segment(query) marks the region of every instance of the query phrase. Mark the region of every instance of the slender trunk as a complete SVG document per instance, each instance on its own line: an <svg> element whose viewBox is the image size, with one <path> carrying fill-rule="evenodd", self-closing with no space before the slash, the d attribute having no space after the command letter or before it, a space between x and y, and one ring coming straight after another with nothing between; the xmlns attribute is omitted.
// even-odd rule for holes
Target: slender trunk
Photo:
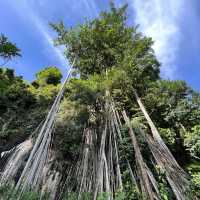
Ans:
<svg viewBox="0 0 200 200"><path fill-rule="evenodd" d="M182 139L178 125L176 125L174 129L175 131L175 150L176 148L175 153L176 151L175 156L175 157L177 161L180 165L183 165L185 162L185 155L187 154L183 144L183 139Z"/></svg>
<svg viewBox="0 0 200 200"><path fill-rule="evenodd" d="M106 192L108 195L108 200L110 200L110 190L111 192L110 187L109 173L108 169L107 160L105 155L105 151L103 154L104 169L105 170L104 177L105 175L104 179L105 185L104 183L106 191Z"/></svg>
<svg viewBox="0 0 200 200"><path fill-rule="evenodd" d="M166 152L169 156L172 161L173 159L174 164L177 165L177 166L180 170L181 168L171 153L168 148L163 141L158 131L150 117L143 104L136 91L134 89L134 94L137 102L147 121L150 127L151 131L153 135L153 138L159 143L160 143L165 150Z"/></svg>
<svg viewBox="0 0 200 200"><path fill-rule="evenodd" d="M186 196L185 195L185 190L187 189L188 183L188 179L187 175L174 158L167 146L166 146L159 133L146 110L139 97L138 96L136 91L134 91L135 97L139 106L145 117L150 127L153 137L152 139L149 135L147 138L147 141L154 157L158 165L160 165L166 172L166 176L169 183L175 195L178 200L185 200Z"/></svg>
<svg viewBox="0 0 200 200"><path fill-rule="evenodd" d="M119 115L120 114L116 111L114 102L112 99L111 103L111 107L113 115L112 120L112 124L113 132L115 132L116 131L119 138L120 142L122 142L122 137L120 129L122 125ZM130 174L132 182L136 187L138 194L140 193L139 191L139 187L134 175L129 162L126 157L126 161L128 168L128 170ZM121 179L122 189L123 187L122 181Z"/></svg>
<svg viewBox="0 0 200 200"><path fill-rule="evenodd" d="M103 191L103 171L104 157L103 157L105 149L105 143L107 132L107 130L108 126L107 128L108 123L107 122L107 118L106 120L105 127L102 134L101 138L101 142L99 154L99 159L97 163L97 167L98 167L97 171L97 175L95 188L94 193L93 200L96 200L97 198L98 192L102 193Z"/></svg>
<svg viewBox="0 0 200 200"><path fill-rule="evenodd" d="M69 70L67 76L62 84L62 85L50 110L42 127L36 140L36 142L32 150L28 160L18 181L15 187L16 192L20 191L19 192L18 200L26 187L28 186L32 189L34 185L32 183L40 184L38 183L39 179L40 179L39 175L43 169L45 163L41 160L41 158L46 159L48 155L49 150L49 146L51 142L53 129L54 128L55 118L58 111L61 100L62 99L65 88L65 86L69 79L73 65ZM37 176L37 180L35 179ZM23 182L23 187L22 185Z"/></svg>
<svg viewBox="0 0 200 200"><path fill-rule="evenodd" d="M125 111L123 111L123 115L124 119L127 124L129 128L129 134L131 138L135 153L136 162L138 162L138 167L139 167L142 178L141 181L141 185L144 187L145 191L146 194L143 194L144 198L147 194L149 200L154 200L153 192L151 186L145 166L142 155L140 151L140 147L139 146L135 135L131 126L131 124L129 118L127 116Z"/></svg>

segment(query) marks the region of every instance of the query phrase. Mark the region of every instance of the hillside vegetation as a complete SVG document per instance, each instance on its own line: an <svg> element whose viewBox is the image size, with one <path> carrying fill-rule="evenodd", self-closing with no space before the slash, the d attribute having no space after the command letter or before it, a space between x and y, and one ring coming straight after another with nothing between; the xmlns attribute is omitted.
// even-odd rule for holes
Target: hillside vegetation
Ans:
<svg viewBox="0 0 200 200"><path fill-rule="evenodd" d="M55 45L65 45L65 56L71 64L75 60L72 75L66 85L64 94L56 120L51 148L54 155L54 164L62 176L55 200L60 193L62 199L78 199L81 192L81 199L90 199L93 194L93 188L89 192L87 178L75 177L71 171L70 186L66 186L65 181L68 176L68 167L75 166L82 157L81 172L93 180L93 161L99 163L101 151L104 151L107 167L103 173L108 172L109 184L112 185L107 193L107 182L103 179L102 193L94 189L94 196L97 191L96 199L134 200L138 199L152 199L150 194L145 194L140 181L144 181L138 171L143 162L152 173L157 183L158 195L160 199L165 200L176 199L176 195L170 185L167 173L163 167L157 164L151 148L152 129L137 101L141 101L163 140L178 163L188 174L189 184L185 191L188 200L200 199L200 94L192 89L183 80L166 80L160 77L160 71L161 65L157 59L152 48L153 43L152 39L139 33L136 27L127 26L126 5L118 9L112 4L109 12L102 12L99 17L76 27L66 28L63 23L51 24L52 28L56 31L58 36L55 41ZM40 124L42 124L60 88L62 75L58 68L53 66L46 67L37 73L34 80L30 83L19 76L15 76L14 70L4 67L0 67L0 153L10 150L31 136ZM113 104L119 119L121 137L113 132L112 115L109 110ZM136 178L136 184L132 182L127 165L127 160ZM37 193L27 193L25 199L38 199ZM92 144L85 142L85 137L90 141L88 134L96 135ZM10 192L7 186L0 190L0 196ZM12 57L20 55L17 46ZM104 129L113 134L105 134L105 142L103 146ZM0 56L4 56L1 46L3 45L0 39ZM136 139L131 140L130 130L132 130ZM90 154L85 154L88 146ZM117 170L116 164L120 169L120 174ZM1 164L0 171L4 170ZM12 58L9 53L7 58ZM38 137L36 132L34 138ZM168 154L167 152L161 159Z"/></svg>

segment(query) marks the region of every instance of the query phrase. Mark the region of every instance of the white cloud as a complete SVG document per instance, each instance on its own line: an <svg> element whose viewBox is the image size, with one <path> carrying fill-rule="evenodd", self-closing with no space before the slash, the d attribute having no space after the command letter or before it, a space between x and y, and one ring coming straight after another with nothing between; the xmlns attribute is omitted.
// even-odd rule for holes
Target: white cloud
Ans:
<svg viewBox="0 0 200 200"><path fill-rule="evenodd" d="M22 18L26 17L26 19L28 22L29 23L36 28L36 31L40 34L41 34L44 39L45 47L44 46L44 51L50 52L53 52L54 54L57 58L60 64L60 68L61 66L64 71L69 66L68 62L64 56L61 48L57 47L54 46L53 38L49 29L48 24L49 23L45 24L42 19L38 16L37 12L35 12L34 7L34 1L30 1L29 4L26 0L22 0L16 4L12 3L10 3L10 6L12 6ZM26 11L25 16L24 14L24 10ZM44 1L41 2L44 4Z"/></svg>
<svg viewBox="0 0 200 200"><path fill-rule="evenodd" d="M98 11L97 5L96 4L93 0L89 1L87 0L83 0L83 2L87 9L89 13L90 17L93 17L97 15Z"/></svg>
<svg viewBox="0 0 200 200"><path fill-rule="evenodd" d="M50 33L48 29L47 31L46 25L43 24L41 20L42 19L40 19L36 16L33 15L32 17L32 21L33 20L35 25L40 32L43 36L45 38L46 42L51 49L55 54L59 60L61 65L66 68L67 67L67 63L68 63L65 57L64 57L62 49L54 46L54 43L53 38Z"/></svg>
<svg viewBox="0 0 200 200"><path fill-rule="evenodd" d="M159 60L162 64L161 73L164 77L169 78L175 78L176 74L176 57L178 52L181 35L179 28L179 20L184 7L183 0L130 0L134 10L135 14L135 22L140 25L140 30L146 35L151 37L155 42L153 47L157 56Z"/></svg>

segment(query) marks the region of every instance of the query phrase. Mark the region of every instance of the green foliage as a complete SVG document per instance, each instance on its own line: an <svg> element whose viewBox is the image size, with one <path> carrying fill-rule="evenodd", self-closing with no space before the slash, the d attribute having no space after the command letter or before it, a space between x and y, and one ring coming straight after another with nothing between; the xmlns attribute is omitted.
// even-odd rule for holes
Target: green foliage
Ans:
<svg viewBox="0 0 200 200"><path fill-rule="evenodd" d="M156 166L156 170L158 175L158 187L160 194L162 200L168 200L173 199L172 194L172 192L169 188L169 186L166 179L166 176L165 172L160 166Z"/></svg>
<svg viewBox="0 0 200 200"><path fill-rule="evenodd" d="M108 193L104 192L100 194L99 194L97 198L97 200L104 200L108 199L109 195Z"/></svg>
<svg viewBox="0 0 200 200"><path fill-rule="evenodd" d="M129 182L125 182L127 183L124 186L124 187L123 191L117 194L116 199L123 200L137 200L142 199L141 195L136 187L136 186Z"/></svg>
<svg viewBox="0 0 200 200"><path fill-rule="evenodd" d="M115 81L121 80L124 84L128 82L127 88L134 86L136 88L144 88L151 81L159 78L159 64L155 57L151 47L153 43L151 39L143 36L139 33L135 27L130 27L126 25L126 6L116 9L112 3L110 12L102 12L99 17L91 21L86 21L85 24L79 26L71 29L66 29L63 23L51 25L58 34L56 42L57 45L65 45L66 47L65 54L71 62L76 58L75 69L82 79L86 79L95 74L101 74L108 75L110 69L114 69L121 70L120 73L124 74L123 79L119 76ZM118 85L121 89L119 83Z"/></svg>
<svg viewBox="0 0 200 200"><path fill-rule="evenodd" d="M192 159L190 163L186 166L187 171L191 174L200 172L200 161Z"/></svg>
<svg viewBox="0 0 200 200"><path fill-rule="evenodd" d="M160 134L176 157L176 158L180 164L184 164L189 161L187 154L186 147L184 144L185 137L184 136L187 131L191 130L191 128L199 123L199 115L200 109L199 98L198 94L193 92L186 84L184 81L176 80L178 81L160 80L152 83L148 89L147 88L146 94L143 98L143 102L145 106L151 115L151 117L159 129Z"/></svg>
<svg viewBox="0 0 200 200"><path fill-rule="evenodd" d="M200 172L197 173L193 173L192 176L192 182L190 190L191 188L191 197L197 196L195 197L200 198Z"/></svg>
<svg viewBox="0 0 200 200"><path fill-rule="evenodd" d="M0 119L0 153L11 148L22 141L31 134L44 118L48 108L50 104L55 97L59 89L59 85L47 84L36 88L31 85L23 80L22 77L15 76L13 69L0 68L0 110L1 114Z"/></svg>
<svg viewBox="0 0 200 200"><path fill-rule="evenodd" d="M77 63L76 65L80 71L82 76L86 76L92 73L100 73L106 69L106 68L110 68L118 63L120 59L123 51L130 40L132 30L125 27L125 20L126 18L124 14L126 6L118 10L113 7L112 11L109 13L105 12L101 13L100 17L92 21L88 21L83 25L71 30L65 30L63 23L57 24L52 27L58 32L59 36L56 43L67 45L67 49L66 50L67 56L71 59L78 56Z"/></svg>
<svg viewBox="0 0 200 200"><path fill-rule="evenodd" d="M0 197L5 199L12 194L12 189L10 188L13 188L9 185L1 185L0 188Z"/></svg>
<svg viewBox="0 0 200 200"><path fill-rule="evenodd" d="M73 161L77 159L80 154L82 139L82 134L89 117L87 109L88 108L83 105L78 104L75 102L69 101L68 99L64 99L61 105L59 113L57 118L56 125L56 132L55 141L54 143L56 147L56 150L62 154L67 161Z"/></svg>
<svg viewBox="0 0 200 200"><path fill-rule="evenodd" d="M44 106L46 105L50 105L55 98L58 93L60 86L61 85L55 85L57 86L50 84L46 84L48 85L39 86L41 87L36 88L32 86L29 87L29 91L33 94L39 103Z"/></svg>
<svg viewBox="0 0 200 200"><path fill-rule="evenodd" d="M76 193L73 192L65 194L63 198L61 199L64 200L77 200L78 198L78 194ZM83 193L79 196L80 200L91 200L93 199L91 194L89 193ZM99 194L97 198L97 200L107 200L109 195L109 194L104 192L104 193ZM122 200L120 199L115 199L118 200Z"/></svg>
<svg viewBox="0 0 200 200"><path fill-rule="evenodd" d="M3 200L5 199L14 200L16 199L16 193L14 191L14 187L13 189L12 185L6 184L8 185L1 185L0 188L0 199ZM45 194L41 197L39 193L38 192L30 191L26 190L28 191L25 191L22 195L20 199L23 200L37 200L39 199L43 200L47 200L49 199L49 195L47 194Z"/></svg>
<svg viewBox="0 0 200 200"><path fill-rule="evenodd" d="M191 131L186 133L185 136L185 138L184 143L187 148L191 154L193 156L200 157L200 125L197 125L193 127Z"/></svg>
<svg viewBox="0 0 200 200"><path fill-rule="evenodd" d="M189 173L191 175L191 179L190 188L189 186L187 193L188 191L188 200L190 200L194 199L194 195L195 196L199 199L200 199L200 162L198 161L192 160L192 161L187 167L187 169Z"/></svg>
<svg viewBox="0 0 200 200"><path fill-rule="evenodd" d="M65 89L64 97L58 114L55 128L56 132L53 146L57 154L57 158L63 163L75 162L81 153L83 131L87 128L99 127L99 123L104 115L105 93L109 91L114 100L119 111L125 109L132 118L132 124L145 161L150 161L151 155L142 133L143 129L149 134L149 128L141 114L137 104L134 100L133 90L136 89L152 119L158 128L163 139L174 153L181 153L186 159L187 153L182 149L177 149L184 144L193 156L200 157L200 128L199 124L200 116L200 94L193 91L182 81L160 80L159 73L160 65L156 58L152 49L153 41L139 33L136 27L127 26L126 5L118 9L112 3L110 11L101 13L99 17L74 28L66 29L63 23L51 25L58 34L56 44L65 46L65 54L71 63L75 59L75 78L71 78ZM48 67L36 73L36 80L29 84L20 77L15 76L14 71L10 69L0 69L0 151L8 144L9 148L28 137L43 119L60 88L62 73L55 67ZM123 139L119 146L120 167L123 174L123 189L114 194L116 200L131 200L142 199L137 187L132 184L127 169L126 158L130 161L131 167L135 169L134 153L127 127L123 126L121 130ZM165 173L159 168L155 169L150 162L145 162L157 176L159 189L163 200L173 199L167 183ZM13 51L8 50L14 48L6 37L0 36L0 45L5 43L9 48L0 48L0 56L7 59L20 55L17 48ZM193 179L192 192L196 193L199 189L199 171L191 172ZM77 200L77 193L68 193L63 199ZM24 199L37 199L37 194L27 192ZM98 195L98 200L107 199L108 193ZM81 199L86 200L91 199L90 194L82 194ZM0 195L3 190L8 192L6 188L0 190ZM21 141L16 141L18 137L22 137Z"/></svg>
<svg viewBox="0 0 200 200"><path fill-rule="evenodd" d="M0 110L2 111L6 111L3 107L8 105L13 107L11 108L13 108L21 106L25 108L26 108L30 105L27 104L31 104L34 99L30 92L28 91L29 85L25 83L21 77L15 77L14 72L12 69L6 69L8 68L4 69L1 69L0 76L0 99L1 103L0 105L2 109ZM15 102L14 106L13 103L13 102Z"/></svg>
<svg viewBox="0 0 200 200"><path fill-rule="evenodd" d="M104 95L104 89L102 92L103 85L101 80L99 76L92 76L91 78L87 80L77 79L72 79L68 85L67 88L69 91L69 93L68 94L70 99L74 101L78 101L81 104L91 105L95 105L98 99Z"/></svg>
<svg viewBox="0 0 200 200"><path fill-rule="evenodd" d="M3 65L8 61L12 59L12 58L17 56L21 56L20 52L20 48L19 50L16 45L9 41L7 37L5 35L1 34L0 37L0 57L5 60L5 63Z"/></svg>
<svg viewBox="0 0 200 200"><path fill-rule="evenodd" d="M187 97L187 96L192 94L184 81L178 81L160 80L156 82L153 82L146 92L146 97L145 95L144 102L145 104L147 109L152 110L151 113L152 117L157 120L158 125L164 127L162 128L166 128L169 126L175 125L175 122L179 122L183 120L188 115L190 111L188 107L189 107L189 103Z"/></svg>
<svg viewBox="0 0 200 200"><path fill-rule="evenodd" d="M60 83L62 76L62 75L59 69L55 67L48 67L38 72L36 75L37 80L35 81L39 84L37 85L41 85L51 84L56 85Z"/></svg>
<svg viewBox="0 0 200 200"><path fill-rule="evenodd" d="M121 198L125 200L138 200L142 199L142 195L141 193L135 184L133 184L129 170L126 169L126 167L123 171L122 177L123 183L123 190L120 190L115 194L116 198ZM132 166L134 166L133 162L131 165ZM127 168L127 165L126 166Z"/></svg>
<svg viewBox="0 0 200 200"><path fill-rule="evenodd" d="M49 105L53 102L52 101L56 96L59 90L61 81L62 75L59 69L55 67L48 67L44 69L43 69L36 74L36 80L32 82L32 84L29 88L30 92L35 96L40 104L44 107L46 106L44 105Z"/></svg>
<svg viewBox="0 0 200 200"><path fill-rule="evenodd" d="M161 136L167 145L173 149L175 144L175 139L176 135L172 129L166 128L159 128L159 132Z"/></svg>
<svg viewBox="0 0 200 200"><path fill-rule="evenodd" d="M120 191L116 193L115 196L115 200L125 200L125 196L126 197L124 192L122 191Z"/></svg>
<svg viewBox="0 0 200 200"><path fill-rule="evenodd" d="M19 113L22 115L24 114L24 111L28 111L32 110L32 106L36 103L35 100L34 96L28 91L29 85L26 84L21 77L15 77L13 70L9 69L1 69L0 76L0 110L1 114L0 121L0 137L10 136L9 135L15 132L17 133L16 127L18 122L19 121L15 119L18 117Z"/></svg>
<svg viewBox="0 0 200 200"><path fill-rule="evenodd" d="M77 200L78 196L76 193L68 193L67 195L66 193L62 199L63 200Z"/></svg>
<svg viewBox="0 0 200 200"><path fill-rule="evenodd" d="M131 139L128 133L128 128L124 126L121 130L122 140L119 144L119 150L120 160L122 164L123 162L126 166L126 159L129 160L133 160L134 158L134 153L132 144Z"/></svg>

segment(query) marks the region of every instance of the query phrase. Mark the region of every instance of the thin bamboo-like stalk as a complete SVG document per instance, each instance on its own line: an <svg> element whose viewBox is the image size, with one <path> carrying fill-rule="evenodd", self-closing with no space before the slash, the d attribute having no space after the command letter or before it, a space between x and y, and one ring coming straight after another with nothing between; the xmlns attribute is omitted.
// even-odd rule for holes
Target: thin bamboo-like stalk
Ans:
<svg viewBox="0 0 200 200"><path fill-rule="evenodd" d="M143 104L136 91L134 91L135 98L149 125L153 136L152 139L149 135L147 138L147 141L149 145L153 155L158 165L160 165L164 170L165 168L167 178L170 185L175 195L178 200L185 200L186 198L186 190L188 187L188 176L184 171L179 165L164 142L149 115Z"/></svg>
<svg viewBox="0 0 200 200"><path fill-rule="evenodd" d="M143 196L145 199L146 195L148 199L153 200L154 200L153 192L151 184L149 180L148 175L146 170L144 161L143 160L137 140L132 128L131 125L130 121L125 111L122 112L123 116L126 123L129 128L129 134L131 138L135 153L135 157L136 161L138 164L139 171L141 176L140 179L141 183L141 187L145 188L144 189L144 193Z"/></svg>
<svg viewBox="0 0 200 200"><path fill-rule="evenodd" d="M33 189L38 188L42 179L40 175L41 175L47 159L49 150L49 147L51 143L53 130L55 121L55 118L60 106L61 99L63 95L65 86L68 81L69 77L71 73L72 67L71 67L66 78L62 84L61 88L49 112L44 123L36 140L36 142L32 150L28 160L24 169L19 179L15 188L16 191L20 191L18 192L19 196L18 199L20 199L23 193L27 187L29 187Z"/></svg>
<svg viewBox="0 0 200 200"><path fill-rule="evenodd" d="M120 119L119 114L116 110L115 108L115 104L113 100L111 100L111 107L113 115L112 119L113 125L114 123L113 129L114 127L116 131L119 138L120 142L122 142L122 137L120 129L122 127L122 123ZM126 161L128 168L128 170L131 176L132 183L134 184L138 193L139 193L139 188L138 184L134 175L131 167L129 162L127 158L126 157Z"/></svg>

